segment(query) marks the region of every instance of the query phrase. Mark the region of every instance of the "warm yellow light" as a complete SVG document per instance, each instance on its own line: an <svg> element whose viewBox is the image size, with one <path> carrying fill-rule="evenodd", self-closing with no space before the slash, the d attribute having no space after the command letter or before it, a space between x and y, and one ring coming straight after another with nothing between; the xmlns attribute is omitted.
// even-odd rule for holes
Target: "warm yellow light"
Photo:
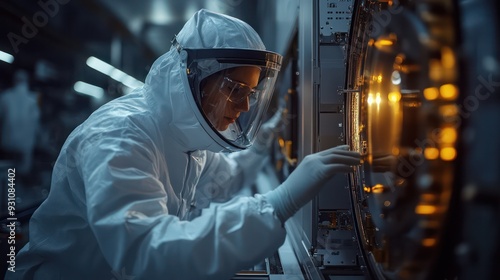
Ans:
<svg viewBox="0 0 500 280"><path fill-rule="evenodd" d="M377 81L378 83L382 83L383 76L382 75L378 75L377 77Z"/></svg>
<svg viewBox="0 0 500 280"><path fill-rule="evenodd" d="M393 147L392 150L392 154L396 156L399 155L399 148L397 147Z"/></svg>
<svg viewBox="0 0 500 280"><path fill-rule="evenodd" d="M373 45L375 41L374 39L370 39L368 42L369 47L370 46L374 46Z"/></svg>
<svg viewBox="0 0 500 280"><path fill-rule="evenodd" d="M453 144L456 141L457 137L457 132L455 128L450 127L446 127L441 130L440 137L440 141L443 143L449 144Z"/></svg>
<svg viewBox="0 0 500 280"><path fill-rule="evenodd" d="M449 69L454 68L456 63L456 61L454 53L452 49L448 47L444 47L441 49L442 63L443 67Z"/></svg>
<svg viewBox="0 0 500 280"><path fill-rule="evenodd" d="M377 184L371 188L373 193L382 193L384 190L384 186L381 184Z"/></svg>
<svg viewBox="0 0 500 280"><path fill-rule="evenodd" d="M374 101L373 93L369 93L368 96L367 101L368 105L372 105Z"/></svg>
<svg viewBox="0 0 500 280"><path fill-rule="evenodd" d="M446 147L441 149L440 154L441 159L445 161L450 161L455 159L457 154L456 151L457 150L453 147Z"/></svg>
<svg viewBox="0 0 500 280"><path fill-rule="evenodd" d="M285 145L285 140L282 138L280 138L278 139L279 145L282 149Z"/></svg>
<svg viewBox="0 0 500 280"><path fill-rule="evenodd" d="M428 100L434 100L438 98L439 94L439 90L435 87L429 87L431 88L426 88L423 93L425 98Z"/></svg>
<svg viewBox="0 0 500 280"><path fill-rule="evenodd" d="M371 192L371 188L370 188L366 186L364 186L363 189L366 193L370 193Z"/></svg>
<svg viewBox="0 0 500 280"><path fill-rule="evenodd" d="M424 157L428 160L434 160L438 158L439 156L439 150L437 148L431 147L427 147L429 148L425 148L424 153Z"/></svg>
<svg viewBox="0 0 500 280"><path fill-rule="evenodd" d="M377 92L376 94L375 101L377 105L380 105L381 101L381 99L380 92Z"/></svg>
<svg viewBox="0 0 500 280"><path fill-rule="evenodd" d="M360 124L359 127L359 132L362 132L364 130L365 126L362 124Z"/></svg>
<svg viewBox="0 0 500 280"><path fill-rule="evenodd" d="M458 90L456 86L452 84L445 84L440 87L440 93L442 98L447 99L456 99L458 96Z"/></svg>
<svg viewBox="0 0 500 280"><path fill-rule="evenodd" d="M388 95L388 100L392 103L396 103L400 101L401 97L401 93L399 92L390 92Z"/></svg>
<svg viewBox="0 0 500 280"><path fill-rule="evenodd" d="M380 39L378 40L374 43L376 48L380 48L384 47L391 46L393 45L393 41L392 40L384 39Z"/></svg>
<svg viewBox="0 0 500 280"><path fill-rule="evenodd" d="M434 214L436 211L436 207L432 205L417 205L417 206L415 209L415 213L419 214L424 215Z"/></svg>
<svg viewBox="0 0 500 280"><path fill-rule="evenodd" d="M435 238L427 238L422 240L422 245L426 247L431 247L436 245L437 241Z"/></svg>

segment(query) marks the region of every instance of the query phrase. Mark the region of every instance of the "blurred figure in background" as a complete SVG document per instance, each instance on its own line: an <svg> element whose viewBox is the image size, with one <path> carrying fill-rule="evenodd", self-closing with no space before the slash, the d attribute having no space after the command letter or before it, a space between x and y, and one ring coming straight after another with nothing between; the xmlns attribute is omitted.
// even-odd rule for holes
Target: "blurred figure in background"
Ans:
<svg viewBox="0 0 500 280"><path fill-rule="evenodd" d="M27 71L23 70L18 70L14 73L13 80L13 87L0 94L0 160L5 160L14 161L13 166L16 170L16 173L21 176L25 176L29 174L32 168L33 160L33 151L35 144L35 139L39 124L40 112L35 93L30 91L29 86L29 75Z"/></svg>

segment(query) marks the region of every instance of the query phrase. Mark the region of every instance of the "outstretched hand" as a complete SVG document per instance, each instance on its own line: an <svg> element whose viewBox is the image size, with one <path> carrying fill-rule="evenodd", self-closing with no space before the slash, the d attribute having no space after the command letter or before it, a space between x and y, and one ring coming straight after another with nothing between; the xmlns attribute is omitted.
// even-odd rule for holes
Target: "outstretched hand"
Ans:
<svg viewBox="0 0 500 280"><path fill-rule="evenodd" d="M328 180L332 178L335 174L353 172L353 167L360 164L361 158L359 152L350 151L348 145L342 145L313 154L307 155L290 175L278 188L266 194L267 199L274 207L278 217L284 222L300 208L312 199L318 193Z"/></svg>

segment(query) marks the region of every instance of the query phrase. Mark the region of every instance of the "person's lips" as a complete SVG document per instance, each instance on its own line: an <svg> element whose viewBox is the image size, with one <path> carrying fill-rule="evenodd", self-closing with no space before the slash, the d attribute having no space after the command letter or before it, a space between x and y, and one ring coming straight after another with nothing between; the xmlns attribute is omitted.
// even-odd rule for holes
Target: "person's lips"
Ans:
<svg viewBox="0 0 500 280"><path fill-rule="evenodd" d="M228 122L233 123L236 121L237 117L232 118L234 117L225 117L225 118Z"/></svg>
<svg viewBox="0 0 500 280"><path fill-rule="evenodd" d="M236 121L236 118L226 117L224 117L228 122L233 123Z"/></svg>

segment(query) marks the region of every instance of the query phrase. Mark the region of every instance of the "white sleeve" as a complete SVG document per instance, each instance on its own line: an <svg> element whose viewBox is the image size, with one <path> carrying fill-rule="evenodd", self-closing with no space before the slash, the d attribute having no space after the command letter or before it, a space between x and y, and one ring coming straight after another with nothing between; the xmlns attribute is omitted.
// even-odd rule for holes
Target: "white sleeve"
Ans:
<svg viewBox="0 0 500 280"><path fill-rule="evenodd" d="M241 190L251 186L254 183L257 176L267 161L270 156L256 153L251 148L238 152L234 152L229 154L221 153L215 153L207 151L207 160L201 177L198 183L196 198L198 207L202 208L207 206L211 202L224 202L230 199Z"/></svg>
<svg viewBox="0 0 500 280"><path fill-rule="evenodd" d="M258 153L254 148L254 145L248 149L241 151L228 154L229 158L236 162L241 171L243 175L244 180L243 185L246 186L250 185L254 183L257 176L261 171L264 165L268 162L269 158L269 154Z"/></svg>
<svg viewBox="0 0 500 280"><path fill-rule="evenodd" d="M86 191L86 201L88 221L102 253L109 264L115 271L125 268L138 279L157 279L166 277L170 279L228 279L238 271L249 267L273 254L284 241L285 233L270 204L265 201L265 197L258 195L254 197L239 197L222 204L215 204L203 211L201 216L191 221L181 221L175 216L169 213L166 204L168 198L163 185L158 179L159 166L152 143L146 143L133 133L124 137L123 132L115 138L109 136L103 137L89 148L85 148L81 151L79 160L83 181Z"/></svg>

